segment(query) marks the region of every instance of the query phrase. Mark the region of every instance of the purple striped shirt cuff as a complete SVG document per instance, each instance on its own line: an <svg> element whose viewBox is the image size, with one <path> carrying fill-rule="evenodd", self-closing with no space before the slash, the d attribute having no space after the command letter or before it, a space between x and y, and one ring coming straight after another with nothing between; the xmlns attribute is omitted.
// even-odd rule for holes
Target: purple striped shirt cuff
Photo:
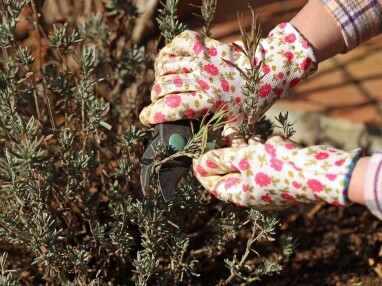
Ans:
<svg viewBox="0 0 382 286"><path fill-rule="evenodd" d="M325 7L334 18L340 28L346 44L346 52L353 49L362 43L379 34L382 32L382 8L377 0L318 0L319 3Z"/></svg>
<svg viewBox="0 0 382 286"><path fill-rule="evenodd" d="M364 193L365 203L369 210L378 218L382 221L382 151L379 151L373 154L368 164L364 184Z"/></svg>

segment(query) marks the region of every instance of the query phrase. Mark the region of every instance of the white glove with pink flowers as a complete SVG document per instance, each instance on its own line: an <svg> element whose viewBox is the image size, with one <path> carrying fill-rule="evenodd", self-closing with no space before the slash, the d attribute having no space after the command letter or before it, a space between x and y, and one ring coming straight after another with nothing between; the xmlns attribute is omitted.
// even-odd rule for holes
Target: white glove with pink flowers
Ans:
<svg viewBox="0 0 382 286"><path fill-rule="evenodd" d="M346 193L350 175L357 159L361 153L359 148L348 152L321 145L302 148L280 136L274 136L264 144L252 141L249 145L243 145L236 147L218 149L210 151L201 156L198 160L194 160L194 174L203 186L215 196L224 201L234 203L240 206L252 207L261 210L282 208L290 206L299 202L308 203L322 201L335 205L347 205Z"/></svg>
<svg viewBox="0 0 382 286"><path fill-rule="evenodd" d="M230 110L242 101L243 97L241 89L246 82L237 69L223 60L226 60L238 66L243 70L250 69L249 61L240 50L232 45L228 45L191 31L185 31L177 36L174 40L162 49L156 59L155 66L156 78L151 94L152 104L144 108L140 115L141 122L148 124L154 124L190 118L191 119L202 117L207 111L213 112L218 106L224 102ZM266 38L261 39L253 60L257 65L261 60L263 64L261 74L262 78L258 86L258 101L253 107L255 111L255 120L261 117L278 98L286 97L289 89L317 70L317 63L313 50L309 44L297 30L289 23L279 24ZM236 113L232 115L237 122L236 126L240 125L240 109L235 107Z"/></svg>

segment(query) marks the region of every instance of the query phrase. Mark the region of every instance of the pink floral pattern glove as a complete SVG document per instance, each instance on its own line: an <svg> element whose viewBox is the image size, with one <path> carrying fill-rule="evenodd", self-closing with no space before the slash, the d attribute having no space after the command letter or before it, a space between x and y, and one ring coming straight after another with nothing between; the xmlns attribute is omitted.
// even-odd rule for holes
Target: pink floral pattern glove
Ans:
<svg viewBox="0 0 382 286"><path fill-rule="evenodd" d="M280 136L274 136L264 144L252 141L249 145L212 150L201 156L198 160L194 160L194 173L201 184L215 196L223 201L236 203L241 206L246 206L264 210L288 207L298 202L308 203L322 201L335 205L345 205L347 201L346 192L350 175L354 166L355 161L360 155L360 148L348 152L321 145L302 148Z"/></svg>
<svg viewBox="0 0 382 286"><path fill-rule="evenodd" d="M244 70L250 67L248 60L239 49L204 36L195 32L187 30L179 35L170 43L161 50L155 62L156 79L151 94L152 104L144 108L140 115L141 122L148 124L154 124L190 118L201 118L209 109L213 112L216 107L225 101L228 108L241 102L242 98L241 88L245 82L241 75L233 66L226 63L223 59L233 62ZM293 86L317 70L317 63L313 50L309 44L297 30L290 23L282 23L272 30L268 37L261 40L255 55L255 63L263 62L262 71L262 79L258 86L259 99L255 107L256 113L256 118L260 117L278 98L286 97L289 88Z"/></svg>

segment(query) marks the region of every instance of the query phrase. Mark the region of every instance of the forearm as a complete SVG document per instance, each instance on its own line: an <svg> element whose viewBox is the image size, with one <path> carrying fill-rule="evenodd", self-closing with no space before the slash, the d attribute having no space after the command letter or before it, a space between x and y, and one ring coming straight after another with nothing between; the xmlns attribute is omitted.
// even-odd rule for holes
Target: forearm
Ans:
<svg viewBox="0 0 382 286"><path fill-rule="evenodd" d="M290 22L309 42L313 46L318 62L323 61L345 50L345 43L339 27L331 15L326 11L324 7L319 4L315 1L309 1Z"/></svg>
<svg viewBox="0 0 382 286"><path fill-rule="evenodd" d="M348 1L338 0L311 0L306 5L291 21L291 24L295 26L312 45L314 48L319 62L331 57L339 53L347 52L364 42L382 32L382 0L374 0L360 1L352 0Z"/></svg>
<svg viewBox="0 0 382 286"><path fill-rule="evenodd" d="M361 158L357 161L350 178L348 193L348 198L350 201L364 205L378 218L382 220L382 151L374 153L371 157L365 157Z"/></svg>
<svg viewBox="0 0 382 286"><path fill-rule="evenodd" d="M348 190L348 197L350 201L360 204L365 205L364 190L364 185L366 172L368 164L370 160L370 157L363 157L359 159L358 160L355 166L350 178Z"/></svg>

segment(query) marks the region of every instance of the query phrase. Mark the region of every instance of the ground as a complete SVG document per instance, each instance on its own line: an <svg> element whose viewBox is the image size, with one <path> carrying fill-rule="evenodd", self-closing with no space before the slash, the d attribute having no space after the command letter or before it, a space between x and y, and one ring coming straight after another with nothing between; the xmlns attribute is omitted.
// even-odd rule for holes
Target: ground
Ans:
<svg viewBox="0 0 382 286"><path fill-rule="evenodd" d="M325 205L320 205L313 207L301 205L284 211L280 213L282 234L291 233L297 240L296 252L287 264L281 275L263 281L262 285L382 285L381 271L382 267L382 254L381 250L382 238L382 224L378 219L374 218L366 208L354 205L346 208L341 208Z"/></svg>

